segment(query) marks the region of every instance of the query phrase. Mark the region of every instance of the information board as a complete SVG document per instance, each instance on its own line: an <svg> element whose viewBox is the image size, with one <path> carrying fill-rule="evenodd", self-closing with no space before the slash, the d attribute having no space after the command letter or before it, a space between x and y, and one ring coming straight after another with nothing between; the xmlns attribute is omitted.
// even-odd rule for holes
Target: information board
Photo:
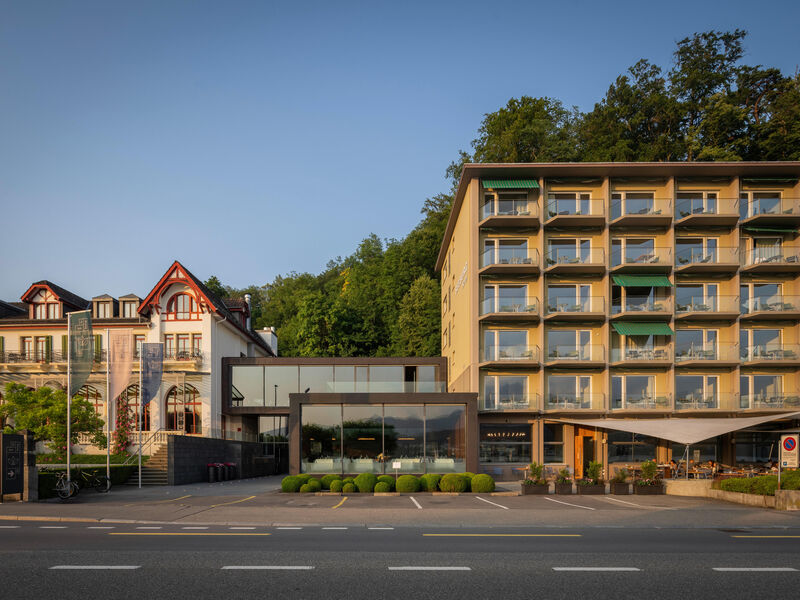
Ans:
<svg viewBox="0 0 800 600"><path fill-rule="evenodd" d="M24 436L17 434L1 434L2 468L2 494L19 494L23 492L24 486Z"/></svg>

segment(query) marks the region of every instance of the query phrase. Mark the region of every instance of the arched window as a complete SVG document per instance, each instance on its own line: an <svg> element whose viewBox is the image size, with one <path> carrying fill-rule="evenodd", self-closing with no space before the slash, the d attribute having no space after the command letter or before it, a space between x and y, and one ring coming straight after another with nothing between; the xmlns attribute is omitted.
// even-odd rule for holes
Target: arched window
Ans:
<svg viewBox="0 0 800 600"><path fill-rule="evenodd" d="M191 320L199 318L199 309L196 300L190 295L186 293L180 293L171 297L167 304L166 315L166 320Z"/></svg>
<svg viewBox="0 0 800 600"><path fill-rule="evenodd" d="M76 394L75 397L79 397L88 400L93 406L97 415L103 417L105 413L105 404L99 392L95 387L88 385L83 385Z"/></svg>
<svg viewBox="0 0 800 600"><path fill-rule="evenodd" d="M125 404L134 416L134 430L137 429L135 416L139 414L139 384L132 384L127 387L119 397L125 401ZM145 407L142 425L142 431L150 431L150 402Z"/></svg>
<svg viewBox="0 0 800 600"><path fill-rule="evenodd" d="M166 397L167 430L181 430L189 434L202 434L202 404L200 400L198 390L191 385L185 384L181 386L175 386L170 389Z"/></svg>

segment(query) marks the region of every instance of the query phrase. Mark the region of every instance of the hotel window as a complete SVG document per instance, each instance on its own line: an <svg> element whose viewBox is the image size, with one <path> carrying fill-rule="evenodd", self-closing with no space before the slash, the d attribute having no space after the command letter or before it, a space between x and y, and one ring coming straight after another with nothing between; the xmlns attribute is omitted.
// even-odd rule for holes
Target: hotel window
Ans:
<svg viewBox="0 0 800 600"><path fill-rule="evenodd" d="M587 409L592 408L591 381L591 376L549 376L547 379L547 394L545 406L546 409L564 409L583 408Z"/></svg>
<svg viewBox="0 0 800 600"><path fill-rule="evenodd" d="M796 358L796 353L789 348L784 348L782 341L782 329L740 329L740 345L741 359L746 360Z"/></svg>
<svg viewBox="0 0 800 600"><path fill-rule="evenodd" d="M780 408L788 407L797 408L800 404L800 395L783 395L783 375L742 375L740 379L740 408L747 409Z"/></svg>
<svg viewBox="0 0 800 600"><path fill-rule="evenodd" d="M675 356L677 361L686 360L718 360L717 349L718 331L714 329L684 329L682 330L677 330L675 336Z"/></svg>
<svg viewBox="0 0 800 600"><path fill-rule="evenodd" d="M528 376L485 376L483 384L483 410L492 410L518 408L529 408L530 404L527 390L528 386Z"/></svg>
<svg viewBox="0 0 800 600"><path fill-rule="evenodd" d="M591 312L591 286L587 284L581 284L579 285L551 285L547 287L547 312L551 313L560 312Z"/></svg>
<svg viewBox="0 0 800 600"><path fill-rule="evenodd" d="M199 318L199 310L197 302L191 295L184 293L180 293L173 296L169 301L167 305L166 316L166 320L191 320Z"/></svg>
<svg viewBox="0 0 800 600"><path fill-rule="evenodd" d="M665 395L663 399L663 403L657 404L657 399L655 393L655 376L629 375L625 376L613 376L611 391L611 409L636 409L645 408L649 409L660 408L668 408Z"/></svg>
<svg viewBox="0 0 800 600"><path fill-rule="evenodd" d="M659 214L654 209L654 192L614 192L611 197L611 216L612 220L624 215L632 215Z"/></svg>
<svg viewBox="0 0 800 600"><path fill-rule="evenodd" d="M718 305L718 284L714 283L684 285L676 285L676 312L715 312L719 310Z"/></svg>
<svg viewBox="0 0 800 600"><path fill-rule="evenodd" d="M590 360L592 356L591 345L591 330L551 330L547 332L547 360L567 359L584 360Z"/></svg>
<svg viewBox="0 0 800 600"><path fill-rule="evenodd" d="M533 350L527 344L527 331L523 330L486 330L484 333L484 350L483 359L487 361L512 360L534 359Z"/></svg>
<svg viewBox="0 0 800 600"><path fill-rule="evenodd" d="M486 285L484 288L484 297L482 305L482 314L513 312L527 312L530 310L535 310L535 306L529 305L527 297L527 285Z"/></svg>
<svg viewBox="0 0 800 600"><path fill-rule="evenodd" d="M624 264L639 263L644 264L661 262L655 252L655 242L654 238L618 238L612 240L612 266L618 266Z"/></svg>
<svg viewBox="0 0 800 600"><path fill-rule="evenodd" d="M767 192L742 192L740 195L740 217L744 219L761 214L781 214L781 192L777 191L769 191Z"/></svg>
<svg viewBox="0 0 800 600"><path fill-rule="evenodd" d="M175 358L175 335L164 335L164 358Z"/></svg>
<svg viewBox="0 0 800 600"><path fill-rule="evenodd" d="M89 402L93 407L97 415L101 417L104 415L104 402L99 391L94 386L84 385L79 390L76 395L77 396Z"/></svg>
<svg viewBox="0 0 800 600"><path fill-rule="evenodd" d="M764 311L774 311L797 310L797 303L793 302L794 298L784 298L781 283L754 283L740 285L740 294L742 314Z"/></svg>
<svg viewBox="0 0 800 600"><path fill-rule="evenodd" d="M188 434L202 434L202 403L200 399L198 390L190 384L172 387L167 394L165 400L167 429L174 431L183 431Z"/></svg>
<svg viewBox="0 0 800 600"><path fill-rule="evenodd" d="M678 192L676 203L676 215L680 219L697 214L715 214L718 212L717 205L717 192L692 191L694 192Z"/></svg>
<svg viewBox="0 0 800 600"><path fill-rule="evenodd" d="M146 335L134 335L135 357L138 358L141 354L141 349L142 345L145 341Z"/></svg>
<svg viewBox="0 0 800 600"><path fill-rule="evenodd" d="M591 239L559 238L550 238L548 242L546 262L548 266L559 264L579 264L592 262Z"/></svg>
<svg viewBox="0 0 800 600"><path fill-rule="evenodd" d="M530 424L480 424L480 463L530 463L532 459L532 440Z"/></svg>
<svg viewBox="0 0 800 600"><path fill-rule="evenodd" d="M675 377L675 407L677 410L684 409L697 409L701 408L710 409L714 409L719 408L718 399L719 380L717 376L687 375L679 375Z"/></svg>
<svg viewBox="0 0 800 600"><path fill-rule="evenodd" d="M519 215L529 215L528 194L524 191L485 193L481 216L484 219L491 216L500 215L510 216Z"/></svg>
<svg viewBox="0 0 800 600"><path fill-rule="evenodd" d="M123 318L137 318L137 307L136 302L123 302Z"/></svg>
<svg viewBox="0 0 800 600"><path fill-rule="evenodd" d="M543 464L560 464L564 463L564 440L563 425L559 423L545 422L543 425Z"/></svg>
<svg viewBox="0 0 800 600"><path fill-rule="evenodd" d="M720 262L718 255L718 238L677 238L675 241L677 266L681 266L699 263L713 263Z"/></svg>
<svg viewBox="0 0 800 600"><path fill-rule="evenodd" d="M96 318L101 319L106 319L111 318L110 303L108 302L100 302L96 304Z"/></svg>
<svg viewBox="0 0 800 600"><path fill-rule="evenodd" d="M497 264L532 264L532 258L529 257L528 247L528 243L526 239L486 239L484 242L484 248L481 267Z"/></svg>
<svg viewBox="0 0 800 600"><path fill-rule="evenodd" d="M591 194L587 192L549 192L548 197L547 214L548 218L566 215L586 215L591 214L590 202L591 198Z"/></svg>
<svg viewBox="0 0 800 600"><path fill-rule="evenodd" d="M20 340L20 352L25 360L32 360L34 356L34 343L32 337L21 337Z"/></svg>
<svg viewBox="0 0 800 600"><path fill-rule="evenodd" d="M783 239L779 237L759 237L750 239L752 249L749 264L757 264L773 262L779 262L783 259L782 252L782 245Z"/></svg>
<svg viewBox="0 0 800 600"><path fill-rule="evenodd" d="M202 350L202 334L192 334L192 351L194 357L200 357Z"/></svg>

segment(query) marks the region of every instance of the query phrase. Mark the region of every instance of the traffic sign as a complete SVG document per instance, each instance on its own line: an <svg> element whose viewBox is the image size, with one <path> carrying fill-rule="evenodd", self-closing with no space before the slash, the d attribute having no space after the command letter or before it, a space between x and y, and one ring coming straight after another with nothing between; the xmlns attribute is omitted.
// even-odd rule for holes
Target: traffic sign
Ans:
<svg viewBox="0 0 800 600"><path fill-rule="evenodd" d="M800 442L800 434L788 434L781 436L780 455L780 464L781 468L798 468L798 442Z"/></svg>

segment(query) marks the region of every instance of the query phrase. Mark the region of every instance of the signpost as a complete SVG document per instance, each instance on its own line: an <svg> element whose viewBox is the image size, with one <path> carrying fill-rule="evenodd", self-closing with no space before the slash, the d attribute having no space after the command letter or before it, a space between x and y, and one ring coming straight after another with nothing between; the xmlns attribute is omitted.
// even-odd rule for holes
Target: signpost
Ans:
<svg viewBox="0 0 800 600"><path fill-rule="evenodd" d="M786 434L781 436L780 450L778 472L778 489L780 489L781 471L784 468L798 468L799 464L799 450L800 434Z"/></svg>
<svg viewBox="0 0 800 600"><path fill-rule="evenodd" d="M395 471L395 478L397 481L398 477L398 471L401 467L401 461L393 461L392 463L392 467Z"/></svg>
<svg viewBox="0 0 800 600"><path fill-rule="evenodd" d="M24 439L23 435L15 434L0 434L0 465L2 469L2 473L0 483L0 501L2 500L2 496L8 494L22 494L24 489Z"/></svg>

